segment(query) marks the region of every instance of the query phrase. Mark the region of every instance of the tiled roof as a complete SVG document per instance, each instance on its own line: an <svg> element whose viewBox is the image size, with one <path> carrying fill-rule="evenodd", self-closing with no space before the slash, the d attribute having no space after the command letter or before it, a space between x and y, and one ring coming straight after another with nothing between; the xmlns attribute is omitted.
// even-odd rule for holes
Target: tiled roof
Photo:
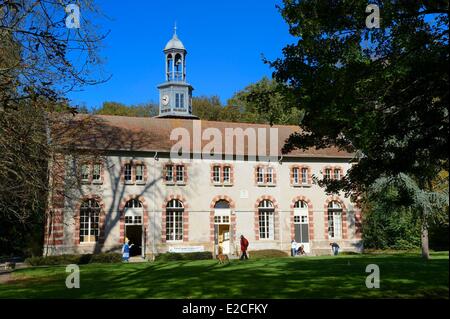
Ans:
<svg viewBox="0 0 450 319"><path fill-rule="evenodd" d="M206 121L201 120L166 118L134 117L102 115L89 115L79 114L75 116L66 114L53 114L51 118L52 138L53 143L66 148L125 151L147 151L170 152L172 147L181 137L170 139L171 132L177 128L185 128L191 138L189 146L193 147L192 138L195 133L195 125L201 126L202 134L211 132L215 128L225 137L229 129L254 129L257 135L257 129L266 129L266 149L269 154L270 128L278 129L278 154L281 154L281 149L289 135L300 130L298 126L276 125L271 126L262 124ZM297 149L283 156L288 157L318 157L341 158L352 158L353 154L331 147L332 148L318 149L312 148L304 151ZM243 146L244 155L256 155L246 141ZM241 144L235 139L233 152L235 155ZM212 140L208 135L202 142L202 148ZM226 137L222 140L222 153L226 153L225 148Z"/></svg>

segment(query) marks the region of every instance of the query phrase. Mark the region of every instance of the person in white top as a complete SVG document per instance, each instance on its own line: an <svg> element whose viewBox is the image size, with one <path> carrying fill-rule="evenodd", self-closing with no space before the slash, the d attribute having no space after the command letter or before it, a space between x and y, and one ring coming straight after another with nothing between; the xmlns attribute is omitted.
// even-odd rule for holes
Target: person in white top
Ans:
<svg viewBox="0 0 450 319"><path fill-rule="evenodd" d="M293 240L292 238L291 245L291 256L296 256L297 252L297 243L294 238Z"/></svg>

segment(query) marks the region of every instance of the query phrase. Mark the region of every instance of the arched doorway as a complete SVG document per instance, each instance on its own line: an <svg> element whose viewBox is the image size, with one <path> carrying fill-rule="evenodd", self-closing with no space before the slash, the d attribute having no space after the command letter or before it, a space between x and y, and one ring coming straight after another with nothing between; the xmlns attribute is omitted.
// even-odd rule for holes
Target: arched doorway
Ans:
<svg viewBox="0 0 450 319"><path fill-rule="evenodd" d="M137 199L130 199L125 205L125 237L129 239L130 243L134 245L130 248L130 256L140 256L144 257L145 251L145 235L143 221L144 212L142 203Z"/></svg>
<svg viewBox="0 0 450 319"><path fill-rule="evenodd" d="M309 232L308 206L308 205L305 201L301 200L297 200L294 205L294 228L295 240L299 245L303 245L306 253L310 253Z"/></svg>
<svg viewBox="0 0 450 319"><path fill-rule="evenodd" d="M331 201L328 205L327 217L328 219L328 237L331 239L342 239L342 217L343 211L342 207L340 203L336 201Z"/></svg>
<svg viewBox="0 0 450 319"><path fill-rule="evenodd" d="M229 202L225 200L220 200L215 203L214 210L214 237L215 241L216 253L229 254L231 253L231 229L230 225L231 217L231 211Z"/></svg>

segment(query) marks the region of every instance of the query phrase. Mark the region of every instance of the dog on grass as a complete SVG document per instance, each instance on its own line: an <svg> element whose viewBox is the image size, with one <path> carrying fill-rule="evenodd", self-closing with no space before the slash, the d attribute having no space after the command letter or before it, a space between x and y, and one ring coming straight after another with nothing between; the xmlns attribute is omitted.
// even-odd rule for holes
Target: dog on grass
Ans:
<svg viewBox="0 0 450 319"><path fill-rule="evenodd" d="M229 260L228 255L222 254L218 254L217 257L218 261L219 259L219 264L223 264L226 262L224 261L229 262Z"/></svg>

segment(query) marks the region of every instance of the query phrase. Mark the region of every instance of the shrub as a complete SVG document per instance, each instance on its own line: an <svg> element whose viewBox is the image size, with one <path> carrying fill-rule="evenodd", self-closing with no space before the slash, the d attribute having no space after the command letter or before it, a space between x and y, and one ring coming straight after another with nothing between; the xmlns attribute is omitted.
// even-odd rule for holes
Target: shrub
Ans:
<svg viewBox="0 0 450 319"><path fill-rule="evenodd" d="M166 262L166 261L187 260L203 260L212 259L213 257L212 253L208 251L207 252L203 252L181 253L173 253L167 252L169 253L160 254L156 256L155 261L161 261Z"/></svg>
<svg viewBox="0 0 450 319"><path fill-rule="evenodd" d="M249 254L249 258L253 258L257 259L262 258L268 258L287 257L288 255L288 253L284 251L273 249L267 249L265 250L261 250L249 251L248 256Z"/></svg>
<svg viewBox="0 0 450 319"><path fill-rule="evenodd" d="M48 256L39 256L27 258L25 262L33 266L53 265L57 265L78 264L79 265L91 263L113 263L121 261L121 254L117 253L100 253L98 254L94 254L72 255L68 254L64 255Z"/></svg>
<svg viewBox="0 0 450 319"><path fill-rule="evenodd" d="M118 263L122 261L122 255L119 253L102 253L98 254L94 254L90 260L90 263Z"/></svg>

